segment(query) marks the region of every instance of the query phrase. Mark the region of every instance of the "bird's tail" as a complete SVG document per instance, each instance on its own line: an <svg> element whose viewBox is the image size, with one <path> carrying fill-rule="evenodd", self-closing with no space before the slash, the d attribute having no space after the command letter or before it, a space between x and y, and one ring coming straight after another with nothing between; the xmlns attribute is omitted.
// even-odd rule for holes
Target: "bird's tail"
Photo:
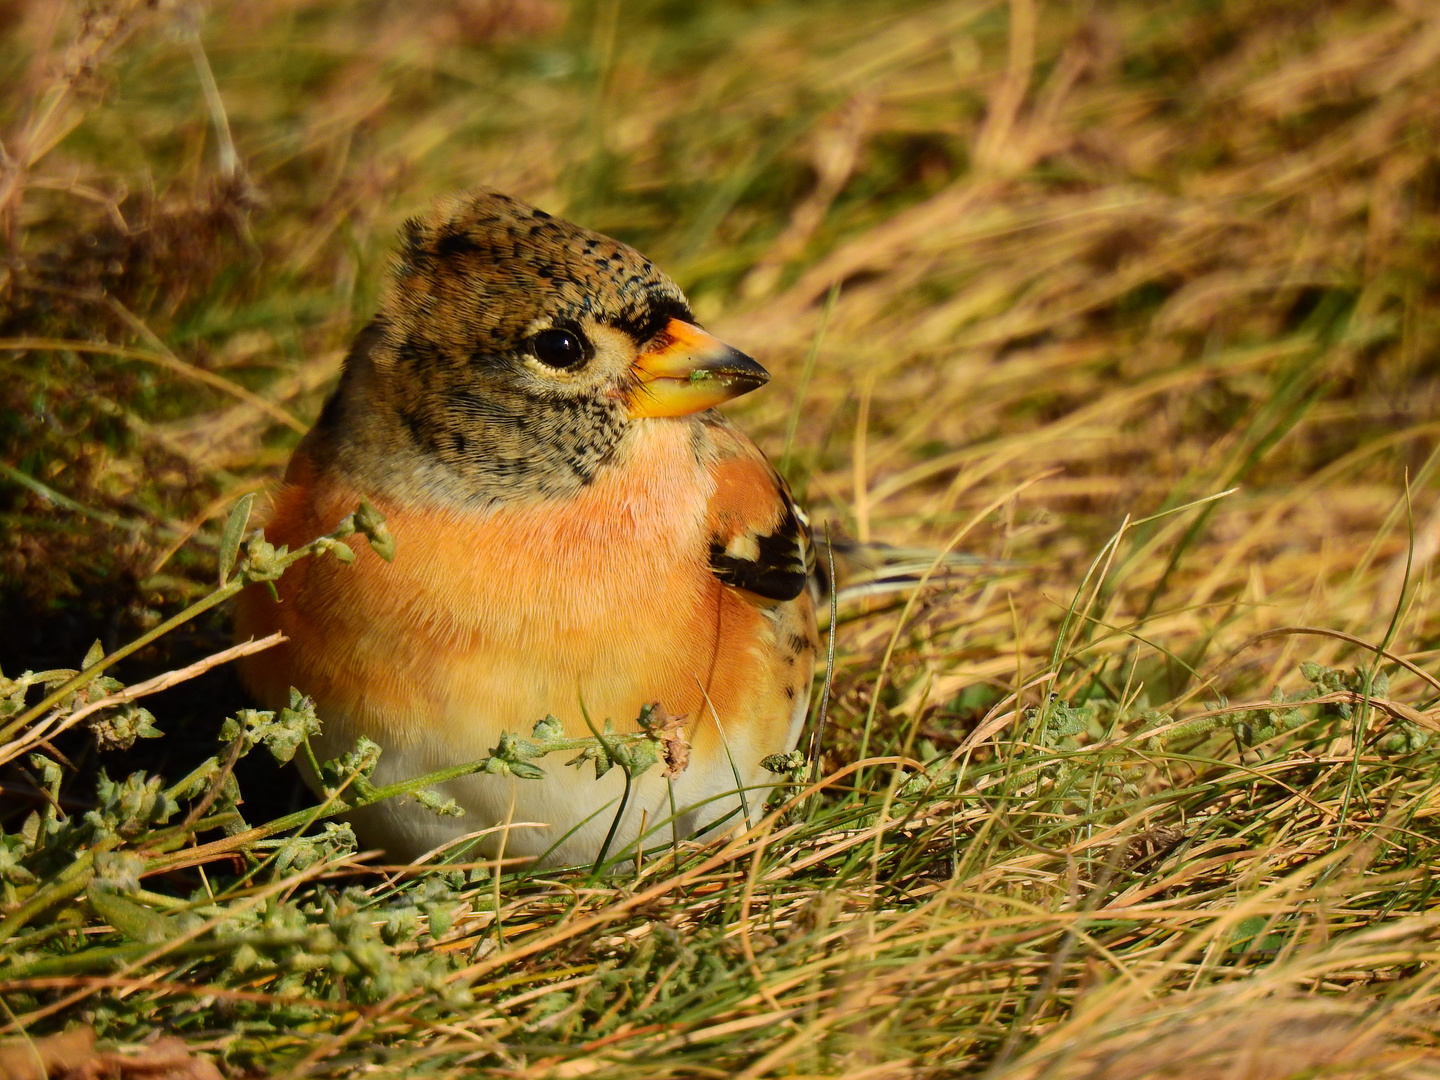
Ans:
<svg viewBox="0 0 1440 1080"><path fill-rule="evenodd" d="M896 546L877 542L864 542L831 531L827 537L823 532L814 537L816 564L813 580L818 588L817 605L828 605L831 589L838 589L838 603L900 593L924 585L928 587L952 587L963 581L974 580L977 570L1001 568L1003 562L966 552L943 552L932 549ZM832 554L835 580L831 580Z"/></svg>

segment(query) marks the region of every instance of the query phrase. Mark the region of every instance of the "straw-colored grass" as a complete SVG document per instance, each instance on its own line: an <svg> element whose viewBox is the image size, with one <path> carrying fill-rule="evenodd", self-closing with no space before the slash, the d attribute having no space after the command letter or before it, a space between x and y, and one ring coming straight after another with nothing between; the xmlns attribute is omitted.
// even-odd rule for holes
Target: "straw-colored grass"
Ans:
<svg viewBox="0 0 1440 1080"><path fill-rule="evenodd" d="M0 1022L64 1066L100 1068L89 1044L45 1039L86 1024L115 1049L105 1066L147 1076L128 1049L162 1028L183 1037L182 1068L294 1076L1030 1078L1438 1077L1440 755L1434 562L1439 549L1440 10L1419 0L854 3L458 0L448 3L61 4L0 4L0 235L0 667L0 784ZM381 868L337 825L299 835L322 811L270 803L286 790L257 741L285 739L206 658L229 645L214 582L230 508L273 478L330 386L349 338L370 314L395 227L438 193L483 182L636 244L686 287L703 322L771 368L773 384L732 408L832 532L978 554L976 570L907 599L841 608L821 759L760 830L611 873ZM145 713L142 679L192 665ZM133 656L87 682L72 671L139 642ZM35 1075L32 1058L0 1048L0 1074Z"/></svg>

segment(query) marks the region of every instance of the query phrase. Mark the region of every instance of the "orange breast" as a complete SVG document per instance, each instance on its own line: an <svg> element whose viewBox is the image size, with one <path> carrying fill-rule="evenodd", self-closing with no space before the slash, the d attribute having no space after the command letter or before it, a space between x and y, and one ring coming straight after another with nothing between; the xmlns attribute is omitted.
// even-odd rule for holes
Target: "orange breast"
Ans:
<svg viewBox="0 0 1440 1080"><path fill-rule="evenodd" d="M744 771L757 769L759 756L788 748L794 715L809 690L809 658L776 634L794 637L797 621L813 639L813 615L804 596L779 620L774 605L728 590L710 573L707 511L715 484L691 451L685 424L654 423L634 442L625 468L606 470L578 499L510 508L405 507L371 494L397 540L397 558L388 565L358 540L354 565L327 558L304 560L277 582L278 604L263 586L247 589L239 605L241 636L282 630L290 641L247 662L243 676L259 698L273 707L284 703L293 684L314 697L327 724L324 752L337 753L363 733L408 761L436 768L485 756L503 729L524 735L547 713L559 718L573 737L589 734L585 717L631 731L641 706L658 700L669 714L688 716L695 757L728 773L737 757ZM270 541L295 546L330 530L357 505L362 493L298 460L274 502L266 532Z"/></svg>

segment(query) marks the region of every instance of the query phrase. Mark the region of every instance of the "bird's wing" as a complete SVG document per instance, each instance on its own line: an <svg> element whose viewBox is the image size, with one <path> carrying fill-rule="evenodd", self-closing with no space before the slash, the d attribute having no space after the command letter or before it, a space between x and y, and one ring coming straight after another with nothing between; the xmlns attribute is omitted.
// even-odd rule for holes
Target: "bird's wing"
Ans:
<svg viewBox="0 0 1440 1080"><path fill-rule="evenodd" d="M808 520L794 503L788 486L754 443L717 414L706 415L699 452L716 485L709 507L710 546L709 565L716 577L727 585L776 601L792 601L808 588L815 565Z"/></svg>

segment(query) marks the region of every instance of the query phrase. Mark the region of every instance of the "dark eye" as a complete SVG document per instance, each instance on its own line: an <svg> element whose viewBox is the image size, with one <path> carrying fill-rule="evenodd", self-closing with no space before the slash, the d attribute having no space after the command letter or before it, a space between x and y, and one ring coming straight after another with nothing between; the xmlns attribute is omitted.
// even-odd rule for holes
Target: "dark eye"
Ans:
<svg viewBox="0 0 1440 1080"><path fill-rule="evenodd" d="M560 328L552 328L540 332L534 337L532 346L535 357L548 366L559 369L569 369L581 364L588 358L589 350L585 338L576 331Z"/></svg>

